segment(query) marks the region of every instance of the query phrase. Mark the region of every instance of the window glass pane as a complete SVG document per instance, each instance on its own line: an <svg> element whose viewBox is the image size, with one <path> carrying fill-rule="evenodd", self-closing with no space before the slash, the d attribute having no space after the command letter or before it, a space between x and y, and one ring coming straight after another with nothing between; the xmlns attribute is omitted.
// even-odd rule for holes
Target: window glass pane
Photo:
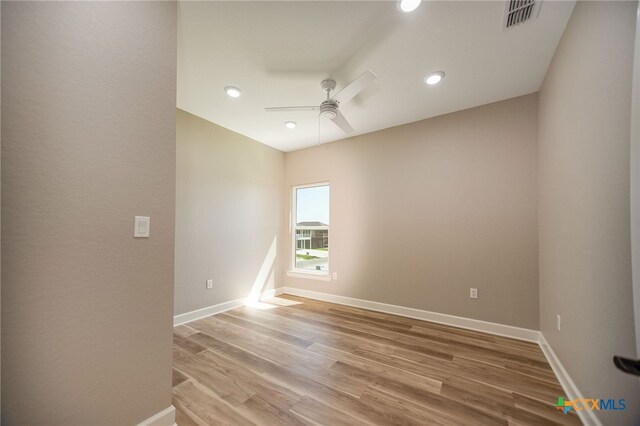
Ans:
<svg viewBox="0 0 640 426"><path fill-rule="evenodd" d="M304 229L308 227L329 227L329 185L323 185L314 187L296 188L296 224L294 247L295 245L295 268L328 272L329 254L329 229Z"/></svg>
<svg viewBox="0 0 640 426"><path fill-rule="evenodd" d="M296 189L296 221L299 226L325 226L329 225L329 185Z"/></svg>
<svg viewBox="0 0 640 426"><path fill-rule="evenodd" d="M303 230L297 229L296 233L295 248L296 246L295 268L306 269L316 271L328 271L329 251L328 234L329 230Z"/></svg>

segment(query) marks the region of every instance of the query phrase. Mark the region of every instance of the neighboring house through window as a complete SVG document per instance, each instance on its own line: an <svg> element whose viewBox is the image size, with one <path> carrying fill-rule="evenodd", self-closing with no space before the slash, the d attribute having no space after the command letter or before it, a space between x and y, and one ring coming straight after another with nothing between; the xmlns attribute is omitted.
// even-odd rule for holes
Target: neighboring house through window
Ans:
<svg viewBox="0 0 640 426"><path fill-rule="evenodd" d="M292 215L293 221L293 271L327 275L329 270L329 183L316 184L293 187Z"/></svg>

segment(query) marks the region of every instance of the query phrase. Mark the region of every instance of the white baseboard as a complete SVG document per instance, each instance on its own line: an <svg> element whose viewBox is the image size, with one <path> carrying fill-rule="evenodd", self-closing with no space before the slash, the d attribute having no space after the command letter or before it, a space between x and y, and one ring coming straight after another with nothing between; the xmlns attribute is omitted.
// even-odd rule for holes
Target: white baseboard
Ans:
<svg viewBox="0 0 640 426"><path fill-rule="evenodd" d="M563 389L564 390L566 399L574 400L575 399L582 399L583 396L570 376L549 344L546 340L543 334L539 331L539 345L541 348ZM589 410L579 410L581 411L576 411L583 424L589 426L602 426L602 424L593 411Z"/></svg>
<svg viewBox="0 0 640 426"><path fill-rule="evenodd" d="M539 341L539 331L479 320L428 311L366 300L312 291L289 287L282 287L283 293L324 301L366 309L443 324L492 334L506 337L538 343Z"/></svg>
<svg viewBox="0 0 640 426"><path fill-rule="evenodd" d="M137 425L139 426L176 426L175 419L175 407L171 404L169 407L162 411L152 416Z"/></svg>
<svg viewBox="0 0 640 426"><path fill-rule="evenodd" d="M177 315L174 316L174 327L183 324L190 322L212 315L219 313L245 305L246 298L237 299L210 306L200 309Z"/></svg>
<svg viewBox="0 0 640 426"><path fill-rule="evenodd" d="M174 327L180 325L200 319L209 316L227 311L245 305L249 298L240 298L192 311L174 316L174 320L173 323ZM282 288L267 290L261 293L261 299L267 298L282 294Z"/></svg>
<svg viewBox="0 0 640 426"><path fill-rule="evenodd" d="M262 295L261 299L269 298L270 297L274 297L278 295L283 294L284 290L282 287L278 288L269 290L263 292Z"/></svg>

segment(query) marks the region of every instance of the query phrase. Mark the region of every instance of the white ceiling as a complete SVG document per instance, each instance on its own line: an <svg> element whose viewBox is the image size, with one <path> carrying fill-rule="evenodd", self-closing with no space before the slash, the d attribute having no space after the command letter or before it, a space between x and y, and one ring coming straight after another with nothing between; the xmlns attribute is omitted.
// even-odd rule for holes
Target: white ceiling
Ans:
<svg viewBox="0 0 640 426"><path fill-rule="evenodd" d="M319 84L325 77L337 80L336 92L369 68L379 76L372 85L340 109L355 129L351 136L369 132L538 91L575 2L545 0L537 19L507 30L501 29L505 5L503 1L425 1L413 14L398 13L395 1L223 1L179 3L178 42L178 80L177 107L282 151L290 151L346 137L332 122L323 120L318 129L318 117L316 112L265 112L264 107L278 106L317 105L325 98ZM423 84L423 76L433 70L442 70L447 74L439 85L431 87ZM228 97L223 90L228 84L242 88L242 97L235 99ZM288 120L296 121L299 126L291 131L282 124Z"/></svg>

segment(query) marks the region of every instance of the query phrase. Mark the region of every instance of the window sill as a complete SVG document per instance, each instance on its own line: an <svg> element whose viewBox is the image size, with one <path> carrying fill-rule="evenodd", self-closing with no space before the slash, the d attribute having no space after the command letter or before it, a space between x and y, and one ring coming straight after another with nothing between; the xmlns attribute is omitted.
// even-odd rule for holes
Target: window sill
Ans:
<svg viewBox="0 0 640 426"><path fill-rule="evenodd" d="M329 274L308 272L304 272L292 271L288 270L286 273L289 277L309 279L315 280L326 281L331 281L331 278Z"/></svg>

